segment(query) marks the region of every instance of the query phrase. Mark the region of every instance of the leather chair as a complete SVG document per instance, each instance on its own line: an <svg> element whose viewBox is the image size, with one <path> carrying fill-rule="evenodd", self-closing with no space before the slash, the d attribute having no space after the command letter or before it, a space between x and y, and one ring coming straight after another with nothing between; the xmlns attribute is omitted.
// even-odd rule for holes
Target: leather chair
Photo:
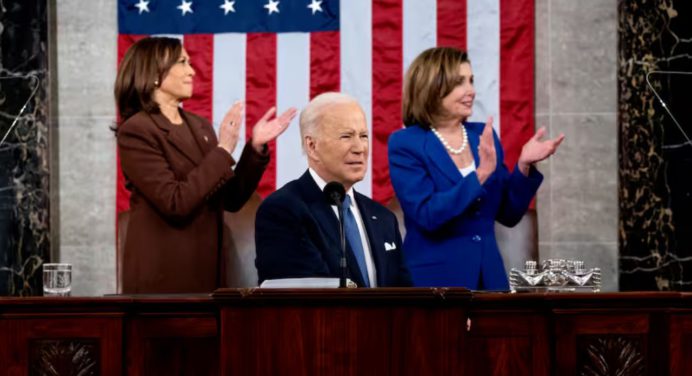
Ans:
<svg viewBox="0 0 692 376"><path fill-rule="evenodd" d="M229 235L230 244L226 244L226 254L227 286L232 287L253 287L257 285L257 272L254 264L256 253L254 237L255 215L262 200L260 196L255 193L241 210L235 213L224 213L224 219ZM538 260L538 252L537 215L535 210L529 210L520 223L512 229L496 223L496 236L507 270L513 267L523 267L523 262L529 259ZM129 218L129 211L118 214L118 227L116 257L116 293L122 293L122 274L123 252ZM395 197L387 207L395 214L398 220L402 237L405 236L405 231L403 213L398 201Z"/></svg>
<svg viewBox="0 0 692 376"><path fill-rule="evenodd" d="M257 285L257 273L254 263L256 254L254 236L255 215L262 198L255 192L241 210L235 213L224 213L225 230L230 232L228 238L230 242L225 244L227 287L253 287ZM122 293L123 272L122 272L124 248L130 214L128 210L119 214L117 220L116 259L116 293Z"/></svg>

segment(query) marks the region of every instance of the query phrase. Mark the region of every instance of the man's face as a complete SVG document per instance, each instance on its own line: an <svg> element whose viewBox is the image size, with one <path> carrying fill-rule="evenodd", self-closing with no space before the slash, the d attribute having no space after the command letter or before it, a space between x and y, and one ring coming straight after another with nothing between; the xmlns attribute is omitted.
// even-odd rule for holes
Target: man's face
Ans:
<svg viewBox="0 0 692 376"><path fill-rule="evenodd" d="M306 136L306 148L310 165L325 182L336 181L342 183L348 191L353 184L363 179L367 169L369 144L368 130L364 114L358 103L340 103L329 105L323 109L313 136Z"/></svg>

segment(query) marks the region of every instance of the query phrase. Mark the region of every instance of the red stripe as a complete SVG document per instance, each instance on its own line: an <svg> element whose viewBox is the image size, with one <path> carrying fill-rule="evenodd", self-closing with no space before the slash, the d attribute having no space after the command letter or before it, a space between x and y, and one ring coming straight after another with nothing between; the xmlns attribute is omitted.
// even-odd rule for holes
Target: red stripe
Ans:
<svg viewBox="0 0 692 376"><path fill-rule="evenodd" d="M390 134L402 127L401 107L402 89L403 65L402 59L403 51L402 41L403 37L403 15L402 4L400 0L381 0L372 3L372 20L373 24L372 41L372 127L373 131L372 144L372 195L374 200L384 204L388 203L394 195L390 182L387 153L387 142Z"/></svg>
<svg viewBox="0 0 692 376"><path fill-rule="evenodd" d="M125 211L129 210L130 191L125 188L125 179L121 169L119 156L119 152L116 147L116 172L117 176L116 181L116 214ZM118 35L117 48L117 64L119 65L127 50L137 41L145 37L144 35L133 35L121 34ZM119 117L117 121L120 121Z"/></svg>
<svg viewBox="0 0 692 376"><path fill-rule="evenodd" d="M252 133L252 128L270 107L276 106L276 61L277 57L276 34L264 33L249 33L247 36L246 59L246 139L250 140ZM269 145L270 161L260 183L257 192L264 198L276 189L276 146L274 140Z"/></svg>
<svg viewBox="0 0 692 376"><path fill-rule="evenodd" d="M464 51L466 50L467 40L467 6L465 0L437 0L437 46L455 47Z"/></svg>
<svg viewBox="0 0 692 376"><path fill-rule="evenodd" d="M339 32L315 32L310 34L310 97L311 99L320 94L326 92L338 92L340 89L340 36Z"/></svg>
<svg viewBox="0 0 692 376"><path fill-rule="evenodd" d="M211 121L213 118L213 67L214 39L212 34L191 34L184 36L183 43L185 49L189 55L191 63L195 71L193 96L189 99L185 101L183 105L186 111L190 111Z"/></svg>
<svg viewBox="0 0 692 376"><path fill-rule="evenodd" d="M534 134L534 5L533 1L500 0L500 110L501 128L500 132L505 154L505 163L509 168L513 168L517 161L523 145Z"/></svg>

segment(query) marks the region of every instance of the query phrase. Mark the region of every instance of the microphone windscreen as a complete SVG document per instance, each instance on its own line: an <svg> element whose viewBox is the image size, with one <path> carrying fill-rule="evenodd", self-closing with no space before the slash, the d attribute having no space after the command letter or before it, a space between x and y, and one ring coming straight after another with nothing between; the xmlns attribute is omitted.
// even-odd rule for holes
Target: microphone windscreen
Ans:
<svg viewBox="0 0 692 376"><path fill-rule="evenodd" d="M343 185L338 182L332 181L327 184L324 189L324 194L327 200L332 203L336 204L340 204L344 200L345 194L345 189Z"/></svg>

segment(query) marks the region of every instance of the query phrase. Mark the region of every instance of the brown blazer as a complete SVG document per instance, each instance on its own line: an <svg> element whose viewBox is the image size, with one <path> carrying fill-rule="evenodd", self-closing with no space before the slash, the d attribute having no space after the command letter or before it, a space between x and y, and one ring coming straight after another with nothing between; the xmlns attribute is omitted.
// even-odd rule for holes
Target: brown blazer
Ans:
<svg viewBox="0 0 692 376"><path fill-rule="evenodd" d="M232 169L235 162L228 153L217 145L218 141L208 121L196 115L181 110L181 114L190 128L190 133L180 125L173 125L161 114L138 113L120 125L117 134L120 162L129 188L132 192L130 203L130 218L125 242L123 262L123 293L164 293L209 292L225 284L225 257L222 251L228 240L228 230L223 223L223 210L238 211L255 190L270 157L257 153L248 142L237 165Z"/></svg>

